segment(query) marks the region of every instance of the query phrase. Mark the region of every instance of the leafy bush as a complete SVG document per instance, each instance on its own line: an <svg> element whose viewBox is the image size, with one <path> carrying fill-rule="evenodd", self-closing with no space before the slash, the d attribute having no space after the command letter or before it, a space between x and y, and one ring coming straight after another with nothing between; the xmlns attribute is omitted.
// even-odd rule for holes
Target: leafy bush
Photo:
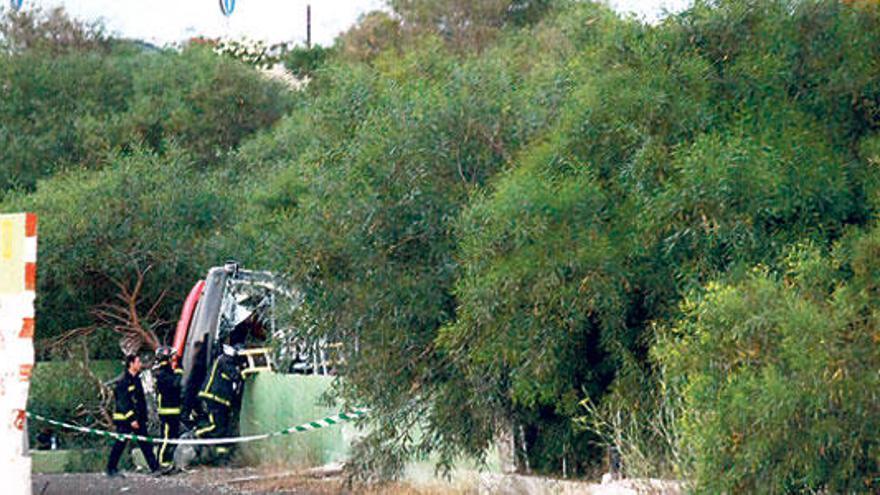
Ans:
<svg viewBox="0 0 880 495"><path fill-rule="evenodd" d="M295 115L286 119L273 135L259 138L260 147L244 146L250 156L237 155L242 167L274 176L269 187L254 183L256 210L240 223L238 236L260 247L252 256L271 266L282 267L307 291L312 314L320 314L318 328L331 338L359 342L363 354L351 355L345 387L387 412L388 426L405 432L404 422L423 415L425 403L409 400L413 382L434 386L428 378L439 357L426 353L441 326L455 316L451 288L456 268L454 222L470 193L485 184L552 116L565 85L554 80L558 68L544 65L522 73L518 62L488 57L460 65L436 45L427 44L401 61L377 60L373 68L338 63L328 65L315 76L320 87ZM391 364L397 371L390 377L383 371ZM424 436L424 442L437 443L434 434ZM549 82L529 86L526 80Z"/></svg>
<svg viewBox="0 0 880 495"><path fill-rule="evenodd" d="M27 52L19 54L0 53L0 150L0 191L11 187L32 188L39 178L49 176L75 164L84 162L91 167L97 165L93 160L100 157L101 153L120 143L118 133L108 129L109 125L119 120L119 115L127 110L133 92L131 76L127 67L110 58L94 53L73 53L57 57L49 57L39 52Z"/></svg>
<svg viewBox="0 0 880 495"><path fill-rule="evenodd" d="M122 118L131 139L143 143L158 151L164 151L173 143L191 151L199 163L208 166L216 166L223 153L237 146L243 138L274 123L291 107L292 95L281 83L271 81L243 63L228 57L218 56L206 47L191 46L178 53L144 56L133 76L134 97L130 103L130 111Z"/></svg>
<svg viewBox="0 0 880 495"><path fill-rule="evenodd" d="M0 19L0 30L6 33L9 48L0 50L0 150L0 191L16 188L32 190L38 179L72 168L101 168L114 153L127 153L143 145L161 153L176 144L192 152L200 163L213 165L226 151L237 146L243 138L274 123L291 107L293 96L284 85L269 80L241 62L214 54L208 48L195 46L179 52L168 50L149 51L123 43L105 40L98 27L89 27L68 18L62 10L55 10L43 21L29 13L10 13Z"/></svg>
<svg viewBox="0 0 880 495"><path fill-rule="evenodd" d="M83 363L72 360L62 361L41 361L35 365L31 383L27 408L29 412L41 415L52 419L79 424L90 425L98 423L98 428L107 428L107 424L100 426L102 419L95 414L100 404L100 390L96 380L108 381L123 371L119 361L92 361L88 363L89 373L82 369ZM102 441L93 436L89 436L51 426L59 440L59 448L67 448L100 445ZM32 418L28 423L29 440L31 445L36 445L36 435L48 425Z"/></svg>
<svg viewBox="0 0 880 495"><path fill-rule="evenodd" d="M433 32L441 36L450 46L459 51L478 50L488 46L501 29L508 25L522 25L536 22L552 8L564 3L553 0L485 0L478 2L463 0L390 0L389 4L401 18L401 24L404 29L416 32Z"/></svg>
<svg viewBox="0 0 880 495"><path fill-rule="evenodd" d="M336 41L336 46L344 59L359 62L370 62L381 54L391 52L398 53L402 49L403 41L399 20L388 13L380 11L374 11L366 14L359 19L358 23L340 36Z"/></svg>
<svg viewBox="0 0 880 495"><path fill-rule="evenodd" d="M808 491L851 492L875 492L878 488L880 441L876 396L866 392L879 386L876 370L880 360L876 344L878 323L869 308L876 305L868 287L876 283L873 258L864 266L858 254L853 260L854 279L841 282L837 265L814 250L794 252L788 274L781 278L759 268L740 282L710 284L705 292L683 301L683 317L667 330L655 351L667 377L684 399L678 426L682 429L682 447L689 454L691 479L700 493L745 492L787 493ZM854 242L856 252L876 249L876 230ZM832 292L823 294L816 287L826 287Z"/></svg>
<svg viewBox="0 0 880 495"><path fill-rule="evenodd" d="M689 146L681 146L670 162L670 178L658 193L640 205L645 233L662 248L663 258L685 290L701 285L714 274L742 268L743 263L774 262L782 246L809 239L823 243L841 236L850 218L860 215L848 177L848 153L836 150L824 135L819 124L807 115L786 109L786 103L778 103L773 111L763 111L764 115L745 115L728 129L701 135Z"/></svg>
<svg viewBox="0 0 880 495"><path fill-rule="evenodd" d="M283 55L282 59L285 66L292 74L300 78L311 77L314 72L324 64L334 55L334 48L326 48L318 45L309 48L303 47L295 47Z"/></svg>
<svg viewBox="0 0 880 495"><path fill-rule="evenodd" d="M444 352L462 357L456 362L462 369L462 381L485 392L470 399L467 389L449 389L437 408L452 416L455 410L496 409L516 411L518 423L528 425L533 439L532 468L554 471L567 455L584 460L594 455L587 437L575 435L566 419L573 416L582 393L598 399L613 378L622 352L633 346L632 335L626 335L621 316L626 313L621 247L605 229L602 217L608 199L592 178L559 176L541 180L543 162L537 167L523 167L499 183L491 200L473 202L463 222L460 261L463 269L455 290L459 306L455 323L444 329L437 341ZM567 460L572 469L577 469L577 461Z"/></svg>
<svg viewBox="0 0 880 495"><path fill-rule="evenodd" d="M44 218L40 287L41 336L93 322L92 313L116 295L113 280L129 280L149 265L147 300L169 291L153 325L172 318L189 284L211 264L227 256L290 275L308 296L300 323L332 340L348 342L346 378L335 391L341 399L373 409L374 431L362 443L361 467L392 475L410 458L437 451L444 467L461 455L483 456L500 430L518 430L518 458L541 472L588 472L601 462L595 442L609 437L577 404L589 404L595 414L621 414L631 425L685 403L669 435L634 428L650 452L669 452L679 460L640 472L665 472L674 463L704 491L874 490L874 403L854 392L872 386L870 341L876 292L872 222L880 200L878 127L880 10L836 1L708 0L650 26L588 2L470 2L392 1L396 13L368 15L341 39L313 75L307 90L291 95L244 65L201 48L145 54L115 46L113 53L64 53L47 58L30 51L2 54L0 90L16 97L0 101L0 167L7 184L39 185L33 194L6 194L4 209L35 209ZM76 103L69 102L71 81L48 83L55 65L94 82ZM309 52L295 65L312 71L320 54ZM42 105L64 89L57 114ZM408 434L413 424L426 433L416 439Z"/></svg>
<svg viewBox="0 0 880 495"><path fill-rule="evenodd" d="M32 9L6 12L0 20L0 50L16 52L31 51L56 54L68 52L100 52L109 50L113 41L105 34L102 24L95 22L85 22L70 18L62 7L56 7L44 12L38 7Z"/></svg>
<svg viewBox="0 0 880 495"><path fill-rule="evenodd" d="M36 193L9 196L1 207L8 211L33 211L40 217L40 234L37 312L39 316L38 338L54 337L65 330L105 323L95 319L94 310L108 303L118 303L122 285L132 292L139 274L146 278L137 303L142 317L156 301L168 300L144 325L159 325L152 329L162 334L175 319L179 306L191 286L219 256L210 249L211 239L230 212L231 204L221 193L224 184L197 171L188 156L172 150L163 157L139 150L130 156L115 158L101 171L82 171L59 175L39 183Z"/></svg>
<svg viewBox="0 0 880 495"><path fill-rule="evenodd" d="M871 216L876 170L867 165L874 151L864 114L834 108L834 126L823 125L840 88L803 69L807 64L831 72L830 56L851 57L863 71L874 70L857 55L824 42L819 53L803 33L827 32L822 16L841 15L840 45L847 29L860 39L871 39L873 13L859 14L836 5L733 2L698 5L653 27L617 17L606 8L591 4L557 5L518 31L507 19L492 25L492 44L478 32L449 34L477 50L449 49L440 33L408 39L387 25L374 54L345 58L346 45L355 31L341 40L341 58L317 71L307 97L282 126L245 146L234 160L239 170L268 171L275 176L269 189L257 182L236 232L256 248L252 259L287 270L308 293L307 324L334 339L358 342L361 351L351 356L342 398L374 407L380 420L363 446L372 452L367 468L399 467L406 457L438 449L445 464L461 454L482 455L502 424L521 426L529 465L553 473L564 463L582 473L598 460L595 437L578 429L572 420L582 415L578 402L656 405L651 389L661 382L649 356L656 326L680 317L680 298L716 278L741 274L757 264L780 268L788 245L808 240L826 248ZM421 22L428 32L444 25L443 6L401 1L396 5L407 29ZM418 422L428 434L416 441L406 435L406 425ZM866 78L851 90L872 98Z"/></svg>

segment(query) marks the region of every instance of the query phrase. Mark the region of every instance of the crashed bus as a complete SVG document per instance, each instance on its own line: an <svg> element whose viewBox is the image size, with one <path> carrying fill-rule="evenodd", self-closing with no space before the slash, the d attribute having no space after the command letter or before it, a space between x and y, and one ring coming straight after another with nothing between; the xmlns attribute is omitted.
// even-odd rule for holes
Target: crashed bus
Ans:
<svg viewBox="0 0 880 495"><path fill-rule="evenodd" d="M182 437L192 437L206 415L199 394L212 367L224 355L224 349L234 348L243 378L265 371L275 370L277 361L284 363L280 372L333 375L340 360L330 360L323 339L317 339L296 331L288 325L279 325L278 308L283 307L287 312L302 305L302 296L281 278L270 272L243 269L238 263L230 261L221 266L211 268L204 279L196 282L183 303L172 343L174 354L174 366L182 369L182 401L181 420L188 430ZM186 447L177 450L173 459L179 468L197 461L213 460L211 449ZM235 437L238 433L238 418L245 379L231 402L232 416L230 432Z"/></svg>

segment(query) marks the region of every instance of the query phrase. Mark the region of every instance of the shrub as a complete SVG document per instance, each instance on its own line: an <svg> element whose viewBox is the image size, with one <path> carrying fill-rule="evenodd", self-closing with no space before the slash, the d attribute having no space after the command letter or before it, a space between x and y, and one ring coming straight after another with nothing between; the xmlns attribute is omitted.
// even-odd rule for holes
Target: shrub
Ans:
<svg viewBox="0 0 880 495"><path fill-rule="evenodd" d="M226 151L237 146L243 138L275 123L292 105L292 93L281 83L269 80L247 65L229 57L219 56L206 47L191 46L178 53L168 52L152 56L144 56L133 73L134 96L123 124L132 134L128 139L145 144L162 153L174 143L192 152L197 161L204 166L216 166Z"/></svg>
<svg viewBox="0 0 880 495"><path fill-rule="evenodd" d="M95 425L96 429L110 427L98 413L101 403L100 389L95 380L108 381L122 372L122 365L117 361L92 361L88 363L89 372L83 370L84 363L74 360L42 361L35 365L32 377L28 402L28 411L56 420L86 425ZM68 448L99 445L103 442L95 437L52 426L59 439L59 448ZM31 445L36 445L36 435L48 424L32 419L28 423L29 440Z"/></svg>
<svg viewBox="0 0 880 495"><path fill-rule="evenodd" d="M38 179L52 175L73 165L83 163L89 167L99 166L103 159L102 152L120 144L118 134L107 127L117 121L119 115L128 110L133 91L131 75L125 65L114 59L94 53L72 53L52 58L40 52L26 52L19 54L0 54L0 150L0 191L15 187L32 189Z"/></svg>
<svg viewBox="0 0 880 495"><path fill-rule="evenodd" d="M309 48L303 47L294 47L282 56L282 60L285 67L294 75L300 78L311 77L315 71L325 64L328 60L334 56L335 52L334 48L326 48L318 45Z"/></svg>
<svg viewBox="0 0 880 495"><path fill-rule="evenodd" d="M171 50L149 51L120 45L112 50L82 48L55 53L35 48L0 52L0 167L0 192L13 188L32 190L38 180L69 169L80 168L96 169L106 165L109 156L145 147L161 154L175 145L189 150L201 165L216 167L220 157L250 135L273 124L292 106L294 95L283 84L271 81L240 61L215 54L206 47L190 47L179 53Z"/></svg>
<svg viewBox="0 0 880 495"><path fill-rule="evenodd" d="M655 352L669 382L684 399L677 426L681 429L681 447L688 452L691 469L687 474L699 493L748 492L780 493L803 492L875 492L878 488L880 441L880 418L875 413L880 403L870 391L880 385L876 370L880 362L876 341L878 321L868 310L872 297L863 275L873 282L876 278L854 259L852 264L858 275L849 282L835 281L839 273L832 262L813 249L794 253L788 276L777 276L759 268L740 282L710 284L704 294L695 294L683 302L683 317L663 333ZM876 231L856 241L856 252L876 244ZM816 299L815 287L827 287L834 291Z"/></svg>
<svg viewBox="0 0 880 495"><path fill-rule="evenodd" d="M166 302L143 324L162 335L176 317L179 305L192 285L216 259L209 246L212 238L229 214L231 205L220 193L222 186L215 177L198 172L186 155L172 150L163 157L147 152L135 152L132 156L114 158L107 167L99 171L81 171L62 174L39 183L36 193L8 196L2 206L5 211L33 211L40 217L40 234L37 312L40 323L36 335L38 339L54 337L66 330L104 323L95 318L94 311L108 304L118 304L122 285L132 291L139 275L146 277L137 306L143 317L155 302Z"/></svg>

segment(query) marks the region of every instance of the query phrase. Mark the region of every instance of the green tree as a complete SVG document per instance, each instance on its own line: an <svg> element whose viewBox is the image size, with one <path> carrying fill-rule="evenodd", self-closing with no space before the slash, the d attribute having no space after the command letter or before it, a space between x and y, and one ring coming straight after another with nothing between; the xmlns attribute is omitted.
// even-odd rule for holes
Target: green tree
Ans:
<svg viewBox="0 0 880 495"><path fill-rule="evenodd" d="M443 368L434 340L442 326L452 322L456 311L451 290L458 267L454 257L456 217L473 192L485 185L554 114L566 86L554 65L538 65L521 72L522 60L488 56L462 65L436 44L429 44L399 60L383 59L370 66L339 63L324 68L317 76L321 88L274 132L243 148L237 156L247 170L263 170L273 177L269 188L255 183L257 210L239 225L241 237L260 247L253 256L272 266L283 266L308 294L308 324L330 338L357 344L360 351L349 355L345 381L339 384L344 399L373 404L382 423L367 442L390 447L366 459L393 459L404 453L438 448L440 431L451 425L459 435L461 425L431 409L433 389L446 380L436 371ZM412 423L424 423L430 432L421 440L389 441L406 437Z"/></svg>
<svg viewBox="0 0 880 495"><path fill-rule="evenodd" d="M525 25L537 22L553 8L564 3L551 0L389 0L389 5L401 17L403 29L416 33L421 32L437 33L457 51L481 50L490 44L501 29L508 25Z"/></svg>
<svg viewBox="0 0 880 495"><path fill-rule="evenodd" d="M172 143L176 143L192 152L199 163L206 166L214 165L226 151L237 146L244 137L273 124L291 107L293 95L283 84L269 80L243 63L228 57L220 57L205 47L193 46L184 49L181 53L166 53L144 56L133 73L134 96L122 125L126 126L126 136L161 152Z"/></svg>
<svg viewBox="0 0 880 495"><path fill-rule="evenodd" d="M126 153L142 145L161 153L174 143L191 151L202 165L211 165L248 135L273 124L293 105L294 94L283 85L269 80L240 62L216 55L204 48L187 49L182 52L165 51L154 53L122 48L115 52L77 51L55 55L39 50L0 54L0 144L4 151L0 156L0 190L18 187L31 190L38 179L72 168L99 168L116 152Z"/></svg>
<svg viewBox="0 0 880 495"><path fill-rule="evenodd" d="M703 293L695 293L682 303L682 317L664 332L654 352L669 382L684 399L678 422L682 432L680 448L686 452L690 467L685 474L699 493L740 492L786 493L807 491L870 492L877 491L878 465L878 403L874 394L864 393L878 386L877 322L871 310L876 304L869 288L876 284L876 228L853 241L853 258L829 258L810 247L792 251L786 275L779 277L759 267L739 282L710 284ZM841 267L851 268L853 279L841 279Z"/></svg>
<svg viewBox="0 0 880 495"><path fill-rule="evenodd" d="M335 53L333 48L326 48L316 44L315 46L308 48L298 46L284 54L282 58L285 66L291 73L300 78L311 77L313 73L328 61Z"/></svg>
<svg viewBox="0 0 880 495"><path fill-rule="evenodd" d="M71 18L62 7L56 7L44 12L40 8L5 12L0 19L0 50L10 52L35 51L57 55L62 53L79 52L108 52L111 47L111 41L100 22L84 22Z"/></svg>
<svg viewBox="0 0 880 495"><path fill-rule="evenodd" d="M142 328L162 339L176 318L179 305L194 282L208 267L217 262L210 245L233 206L222 195L223 184L197 171L190 158L176 150L162 157L140 150L127 157L116 157L101 171L80 171L63 174L40 182L35 193L10 195L1 206L4 211L32 211L40 217L40 233L37 313L40 322L36 339L47 339L76 328L125 326L126 322L114 320L107 314L135 308ZM123 315L133 325L135 313ZM162 302L152 314L148 312L156 302ZM136 292L139 278L144 282Z"/></svg>
<svg viewBox="0 0 880 495"><path fill-rule="evenodd" d="M42 25L33 26L37 21L33 13L21 14L22 19L13 14L0 20L0 26L14 31L6 34L8 42L16 46L14 51L0 50L0 150L0 190L16 187L32 188L38 179L84 161L93 162L96 154L90 150L88 135L95 134L106 140L116 133L107 129L128 107L133 91L129 67L107 54L104 45L96 46L89 44L70 46L64 44L67 38L78 39L90 36L75 21L71 21L60 11L54 11L50 27Z"/></svg>
<svg viewBox="0 0 880 495"><path fill-rule="evenodd" d="M399 21L387 13L380 11L373 11L362 16L355 25L337 38L336 44L342 57L352 61L370 62L384 52L389 51L400 52L403 44L403 39Z"/></svg>

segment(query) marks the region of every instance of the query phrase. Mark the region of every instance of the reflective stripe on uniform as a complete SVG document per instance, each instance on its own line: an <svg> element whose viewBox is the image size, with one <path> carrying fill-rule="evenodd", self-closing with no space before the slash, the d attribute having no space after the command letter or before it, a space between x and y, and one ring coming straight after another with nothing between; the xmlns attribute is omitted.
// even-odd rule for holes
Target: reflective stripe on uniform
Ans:
<svg viewBox="0 0 880 495"><path fill-rule="evenodd" d="M226 406L227 407L231 407L230 401L207 392L201 391L203 392L199 392L198 397L205 399L213 400L214 401Z"/></svg>
<svg viewBox="0 0 880 495"><path fill-rule="evenodd" d="M134 414L134 410L131 410L124 414L118 412L114 412L113 416L113 420L123 421L128 419L131 418Z"/></svg>
<svg viewBox="0 0 880 495"><path fill-rule="evenodd" d="M200 393L208 393L211 389L215 375L216 375L217 367L220 359L214 360L214 362L210 376L208 382L204 388Z"/></svg>
<svg viewBox="0 0 880 495"><path fill-rule="evenodd" d="M213 414L209 413L209 425L196 431L195 434L196 437L200 437L208 432L213 431L216 427L215 420L214 422Z"/></svg>
<svg viewBox="0 0 880 495"><path fill-rule="evenodd" d="M172 462L165 462L165 452L167 448L168 444L170 429L169 424L166 423L164 426L163 442L160 448L158 457L161 466L167 467L172 465Z"/></svg>
<svg viewBox="0 0 880 495"><path fill-rule="evenodd" d="M158 408L158 411L157 409L159 415L177 415L181 414L181 409L178 407L174 408Z"/></svg>
<svg viewBox="0 0 880 495"><path fill-rule="evenodd" d="M135 385L130 385L127 390L130 392L136 391L135 390Z"/></svg>

